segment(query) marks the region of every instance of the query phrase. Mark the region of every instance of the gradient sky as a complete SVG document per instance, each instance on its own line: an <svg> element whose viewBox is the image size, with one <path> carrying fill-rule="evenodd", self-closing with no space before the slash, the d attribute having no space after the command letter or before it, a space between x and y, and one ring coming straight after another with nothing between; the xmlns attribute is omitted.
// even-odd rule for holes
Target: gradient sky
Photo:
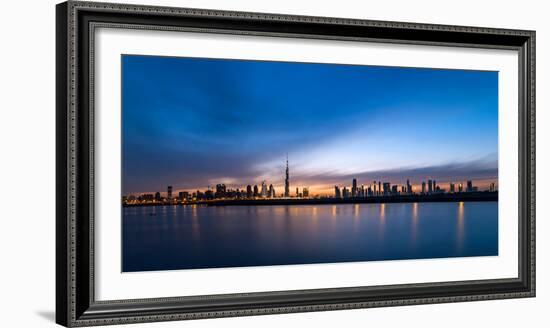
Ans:
<svg viewBox="0 0 550 328"><path fill-rule="evenodd" d="M285 157L288 152L290 164L291 191L306 186L315 192L331 193L335 184L349 186L353 177L365 185L377 180L403 184L408 177L414 185L431 177L442 183L452 181L459 182L471 178L482 184L497 178L498 125L498 72L255 61L122 55L123 194L165 191L167 185L173 185L175 190L201 190L219 183L241 188L249 184L260 184L263 179L275 186L278 194L283 192Z"/></svg>

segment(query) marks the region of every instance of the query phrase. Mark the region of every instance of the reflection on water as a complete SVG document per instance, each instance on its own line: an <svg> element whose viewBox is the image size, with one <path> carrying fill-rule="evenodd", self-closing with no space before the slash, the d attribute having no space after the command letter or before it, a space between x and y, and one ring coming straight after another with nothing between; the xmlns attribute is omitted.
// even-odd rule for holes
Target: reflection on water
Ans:
<svg viewBox="0 0 550 328"><path fill-rule="evenodd" d="M311 205L291 206L233 206L221 207L179 206L137 207L123 209L123 271L165 270L173 269L296 264L453 257L498 255L498 202L461 202L454 203L366 204Z"/></svg>

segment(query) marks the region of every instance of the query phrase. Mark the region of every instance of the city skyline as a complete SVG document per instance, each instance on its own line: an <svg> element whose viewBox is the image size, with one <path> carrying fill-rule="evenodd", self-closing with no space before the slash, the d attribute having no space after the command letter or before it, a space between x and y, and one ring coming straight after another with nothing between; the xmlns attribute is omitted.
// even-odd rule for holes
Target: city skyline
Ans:
<svg viewBox="0 0 550 328"><path fill-rule="evenodd" d="M381 180L396 183L408 178L416 186L429 177L445 183L470 179L480 182L480 186L487 186L498 178L498 72L492 72L322 64L312 64L124 55L123 60L123 195L155 192L161 186L173 185L175 191L205 189L220 183L236 187L270 181L279 194L284 192L284 172L286 153L292 159L290 193L297 187L308 187L311 193L330 193L334 186L347 184L353 178L363 181Z"/></svg>
<svg viewBox="0 0 550 328"><path fill-rule="evenodd" d="M202 189L174 189L172 185L167 186L165 193L160 191L123 195L123 203L126 204L130 201L140 200L145 201L163 202L177 200L181 201L206 199L262 199L309 198L360 198L403 195L432 195L450 193L450 194L488 191L493 192L498 190L498 180L493 179L485 180L476 180L468 179L464 181L459 180L443 181L430 178L424 179L417 185L407 177L406 183L394 182L376 179L363 183L353 178L350 185L342 184L333 186L332 195L329 191L320 193L311 190L309 186L295 186L295 193L291 193L291 184L288 155L287 155L285 170L283 192L278 194L278 186L263 179L260 184L251 183L244 186L233 186L221 183Z"/></svg>

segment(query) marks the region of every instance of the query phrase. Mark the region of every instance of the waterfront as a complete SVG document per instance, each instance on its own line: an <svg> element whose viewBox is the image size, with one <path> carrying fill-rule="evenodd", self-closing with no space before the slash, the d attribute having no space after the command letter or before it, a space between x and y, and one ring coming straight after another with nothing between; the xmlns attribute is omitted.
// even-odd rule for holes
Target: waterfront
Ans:
<svg viewBox="0 0 550 328"><path fill-rule="evenodd" d="M498 255L498 201L481 202L461 202L366 204L241 206L214 206L178 205L146 207L123 207L123 272L156 270L298 264L430 258Z"/></svg>

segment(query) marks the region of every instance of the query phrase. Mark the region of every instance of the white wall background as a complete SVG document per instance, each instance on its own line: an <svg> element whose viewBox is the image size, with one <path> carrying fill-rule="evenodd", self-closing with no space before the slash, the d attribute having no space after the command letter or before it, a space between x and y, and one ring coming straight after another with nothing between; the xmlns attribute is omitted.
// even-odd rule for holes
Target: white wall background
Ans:
<svg viewBox="0 0 550 328"><path fill-rule="evenodd" d="M55 223L55 112L54 108L55 54L54 0L28 0L3 2L0 21L0 146L0 309L0 327L54 327ZM548 222L549 202L544 201L548 195L548 171L543 169L550 166L547 146L550 98L546 91L549 87L550 27L545 1L525 0L521 1L495 0L488 1L466 0L449 2L433 0L408 0L363 1L341 0L328 2L287 0L270 1L238 0L193 0L126 1L120 2L248 11L390 20L430 23L533 29L537 31L537 60L538 110L537 189L539 201L537 211L537 298L493 301L295 314L133 325L132 327L273 327L311 326L328 327L334 326L359 327L377 326L470 327L516 327L522 325L533 327L547 327L550 321L545 313L550 305L550 286L547 279L550 275L549 252L550 226Z"/></svg>

